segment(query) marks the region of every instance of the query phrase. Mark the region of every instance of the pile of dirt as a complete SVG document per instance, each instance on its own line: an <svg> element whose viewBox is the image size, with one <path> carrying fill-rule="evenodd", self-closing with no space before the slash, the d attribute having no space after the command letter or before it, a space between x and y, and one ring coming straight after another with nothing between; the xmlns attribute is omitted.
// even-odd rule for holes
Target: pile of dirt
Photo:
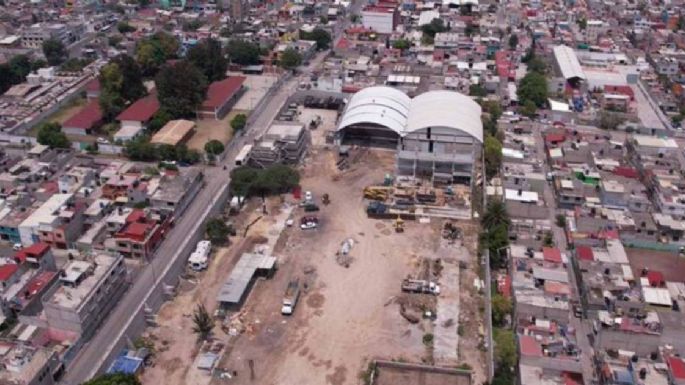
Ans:
<svg viewBox="0 0 685 385"><path fill-rule="evenodd" d="M393 302L399 304L400 315L412 324L418 323L424 316L428 312L434 315L437 307L437 298L434 296L419 294L407 293L403 293L396 297Z"/></svg>

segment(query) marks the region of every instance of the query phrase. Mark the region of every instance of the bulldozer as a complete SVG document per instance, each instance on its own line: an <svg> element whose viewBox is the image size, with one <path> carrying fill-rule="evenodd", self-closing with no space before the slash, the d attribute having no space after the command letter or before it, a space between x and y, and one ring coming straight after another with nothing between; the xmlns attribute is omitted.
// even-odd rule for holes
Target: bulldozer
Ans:
<svg viewBox="0 0 685 385"><path fill-rule="evenodd" d="M389 196L392 191L392 187L384 186L369 186L364 189L364 198L374 200L383 201L387 200Z"/></svg>
<svg viewBox="0 0 685 385"><path fill-rule="evenodd" d="M395 232L398 233L403 233L404 231L404 221L398 214L398 216L394 224Z"/></svg>

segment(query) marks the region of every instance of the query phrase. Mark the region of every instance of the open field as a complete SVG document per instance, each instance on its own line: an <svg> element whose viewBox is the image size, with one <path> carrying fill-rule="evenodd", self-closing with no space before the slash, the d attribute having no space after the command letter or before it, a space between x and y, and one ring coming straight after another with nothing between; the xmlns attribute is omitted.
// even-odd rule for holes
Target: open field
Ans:
<svg viewBox="0 0 685 385"><path fill-rule="evenodd" d="M424 385L460 385L481 384L469 380L467 376L462 376L446 371L436 370L436 371L419 368L406 368L380 364L377 368L376 375L374 379L373 385L415 385L419 384Z"/></svg>
<svg viewBox="0 0 685 385"><path fill-rule="evenodd" d="M236 109L232 109L222 120L208 119L201 119L196 121L197 124L195 132L187 144L189 148L204 151L204 145L209 141L214 139L218 140L226 145L230 141L233 136L233 130L230 125L230 121L237 115L241 113L246 113L246 111Z"/></svg>
<svg viewBox="0 0 685 385"><path fill-rule="evenodd" d="M234 108L239 110L250 111L257 105L267 92L268 88L278 80L277 76L269 74L257 75L245 75L241 73L230 74L232 75L245 76L246 80L244 84L247 90L237 102Z"/></svg>

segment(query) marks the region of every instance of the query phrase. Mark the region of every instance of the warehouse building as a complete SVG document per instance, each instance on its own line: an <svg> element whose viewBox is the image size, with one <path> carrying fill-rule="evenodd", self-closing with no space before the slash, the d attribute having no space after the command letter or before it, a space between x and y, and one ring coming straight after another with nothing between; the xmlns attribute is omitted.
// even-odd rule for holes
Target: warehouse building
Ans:
<svg viewBox="0 0 685 385"><path fill-rule="evenodd" d="M397 149L397 174L431 178L433 182L446 183L470 183L474 161L479 158L483 139L483 131L480 106L468 96L453 91L430 91L412 98L394 88L383 86L374 86L362 90L353 95L346 107L340 120L337 130L337 139L339 144L356 144Z"/></svg>
<svg viewBox="0 0 685 385"><path fill-rule="evenodd" d="M195 131L195 123L191 121L181 119L179 120L174 120L170 121L165 125L156 133L153 136L150 141L152 144L176 146L183 143L187 142L194 133Z"/></svg>

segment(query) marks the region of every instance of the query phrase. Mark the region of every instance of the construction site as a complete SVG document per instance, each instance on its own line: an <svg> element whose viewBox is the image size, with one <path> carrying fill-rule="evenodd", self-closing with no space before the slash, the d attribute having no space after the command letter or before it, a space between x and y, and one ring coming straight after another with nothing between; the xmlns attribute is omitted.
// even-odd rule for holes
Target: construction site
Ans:
<svg viewBox="0 0 685 385"><path fill-rule="evenodd" d="M300 164L302 192L268 198L263 207L260 199L248 200L235 216L225 216L237 229L229 245L212 251L207 271L190 271L180 285L177 296L161 309L156 326L150 328L140 343L154 351L152 363L142 374L143 383L192 384L370 384L369 363L378 360L462 368L457 374L440 372L432 383L476 384L484 381L483 329L479 309L482 305L478 282L477 229L471 218L471 195L467 185L432 186L417 179L393 177L397 155L391 150L350 146L343 149L326 143L327 127L334 125L335 115L326 110L305 109L303 117L324 117L318 129L308 129L312 144ZM193 308L201 302L215 318L215 326L209 341L197 345L193 327ZM235 271L253 258L273 259L273 272L246 276ZM311 204L318 209L310 212Z"/></svg>

